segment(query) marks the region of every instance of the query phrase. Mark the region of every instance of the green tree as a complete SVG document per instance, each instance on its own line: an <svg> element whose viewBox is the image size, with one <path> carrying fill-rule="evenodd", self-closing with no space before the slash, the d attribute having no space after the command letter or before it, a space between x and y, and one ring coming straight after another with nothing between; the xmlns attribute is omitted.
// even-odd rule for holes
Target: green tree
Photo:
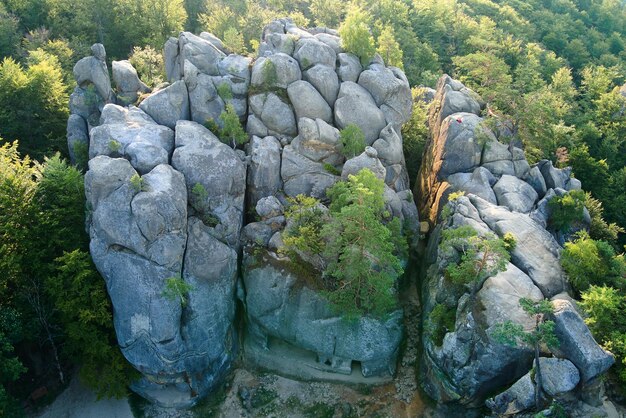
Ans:
<svg viewBox="0 0 626 418"><path fill-rule="evenodd" d="M242 126L238 116L232 104L227 102L225 111L221 113L220 118L223 124L223 126L220 131L220 138L222 142L232 144L233 149L235 149L237 145L244 145L248 140L248 136Z"/></svg>
<svg viewBox="0 0 626 418"><path fill-rule="evenodd" d="M3 4L0 2L0 58L10 56L16 52L20 42L19 19L14 15L8 12Z"/></svg>
<svg viewBox="0 0 626 418"><path fill-rule="evenodd" d="M499 343L513 346L517 345L518 339L534 348L535 360L535 405L537 410L540 410L543 394L543 378L540 364L540 347L544 344L550 348L559 346L559 342L554 331L554 322L545 318L554 311L552 303L548 300L534 301L527 298L520 298L519 303L526 313L535 319L535 327L530 331L526 331L522 325L514 323L510 320L496 325L492 332L492 337Z"/></svg>
<svg viewBox="0 0 626 418"><path fill-rule="evenodd" d="M366 66L376 53L375 41L369 29L371 20L369 14L355 4L349 6L346 17L339 28L339 32L343 48L348 52L352 53L360 58L362 64Z"/></svg>
<svg viewBox="0 0 626 418"><path fill-rule="evenodd" d="M340 131L340 140L342 144L342 152L345 157L349 159L361 154L365 149L366 146L365 141L365 136L362 130L356 124L350 124Z"/></svg>
<svg viewBox="0 0 626 418"><path fill-rule="evenodd" d="M550 214L548 222L551 228L559 232L565 232L571 228L576 222L581 222L584 218L584 213L586 197L585 193L580 190L573 190L566 193L562 196L554 196L548 203Z"/></svg>
<svg viewBox="0 0 626 418"><path fill-rule="evenodd" d="M331 280L331 289L327 293L328 298L338 311L349 317L353 317L368 314L380 316L389 312L396 306L395 283L404 271L397 254L406 252L406 240L398 239L400 228L397 218L387 224L382 223L385 213L383 195L384 183L369 170L363 169L356 175L350 175L348 181L338 183L326 191L332 202L330 208L332 219L322 229L322 236L327 242L324 254L330 261L324 274Z"/></svg>
<svg viewBox="0 0 626 418"><path fill-rule="evenodd" d="M398 43L395 38L393 28L389 26L385 26L382 30L377 40L377 51L382 57L386 65L391 66L395 66L403 69L403 54L399 44Z"/></svg>
<svg viewBox="0 0 626 418"><path fill-rule="evenodd" d="M402 127L403 151L405 158L410 184L413 185L416 180L421 163L423 151L429 134L429 130L427 124L429 104L424 101L423 97L425 89L417 87L412 89L413 103L411 117Z"/></svg>
<svg viewBox="0 0 626 418"><path fill-rule="evenodd" d="M324 247L324 242L321 235L322 228L327 220L320 206L320 202L317 199L300 194L293 198L288 198L289 205L285 212L285 216L289 223L282 235L283 241L287 252L295 253L299 252L313 254L321 254Z"/></svg>
<svg viewBox="0 0 626 418"><path fill-rule="evenodd" d="M338 0L311 0L309 8L312 16L316 25L331 28L337 28L339 25L344 12L344 3Z"/></svg>
<svg viewBox="0 0 626 418"><path fill-rule="evenodd" d="M144 47L134 47L132 53L129 58L130 63L134 66L141 80L149 86L154 87L161 83L165 80L165 70L162 53L158 51L150 46Z"/></svg>
<svg viewBox="0 0 626 418"><path fill-rule="evenodd" d="M239 54L246 54L246 49L244 43L243 35L234 27L229 27L224 33L223 39L224 45L234 53Z"/></svg>
<svg viewBox="0 0 626 418"><path fill-rule="evenodd" d="M193 286L185 282L182 278L178 277L170 277L165 280L165 286L162 295L168 299L174 301L179 301L181 306L184 307L187 305L188 297L188 293L193 290L195 290Z"/></svg>

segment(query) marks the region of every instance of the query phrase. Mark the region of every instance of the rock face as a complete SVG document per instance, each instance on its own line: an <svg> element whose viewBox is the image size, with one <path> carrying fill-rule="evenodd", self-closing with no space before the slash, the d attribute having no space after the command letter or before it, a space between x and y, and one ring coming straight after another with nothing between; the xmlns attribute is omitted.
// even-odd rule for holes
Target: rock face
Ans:
<svg viewBox="0 0 626 418"><path fill-rule="evenodd" d="M577 182L570 178L569 170L558 170L545 160L530 168L521 149L498 143L493 133L482 123L480 98L460 83L447 76L440 78L429 118L431 138L427 145L416 185L421 217L437 227L431 234L426 253L426 274L422 282L423 313L428 331L428 318L438 305L455 312L454 325L443 330L443 340L437 340L432 332L424 332L424 352L421 367L423 384L428 394L439 402L456 402L471 406L482 406L487 396L502 390L512 383L518 382L486 403L496 414L514 414L534 406L534 385L528 372L532 365L532 348L521 344L511 346L498 343L492 335L495 326L506 321L521 324L526 330L534 328L534 319L528 316L519 304L520 297L536 301L554 298L556 333L561 345L554 354L564 359L541 358L547 372L555 375L546 379L546 391L552 396L571 391L578 385L578 374L582 383L601 374L612 364L613 357L597 345L577 313L561 297L569 287L559 261L561 248L554 231L545 230L548 223L547 201L568 187L575 187ZM443 230L469 225L481 236L503 237L510 233L517 239L505 270L479 284L474 294L468 290L454 291L444 270L459 257L457 250L441 250L439 246ZM448 196L457 190L464 193L450 202ZM539 213L545 214L544 222L538 222Z"/></svg>
<svg viewBox="0 0 626 418"><path fill-rule="evenodd" d="M207 32L198 36L185 32L165 42L164 53L168 83L151 92L128 61L114 61L112 65L116 96L111 88L102 45L93 46L93 55L78 62L74 71L78 86L71 100L71 116L68 122L68 143L74 159L89 160L85 181L89 211L90 248L94 262L105 281L114 307L115 328L122 353L143 376L131 388L146 398L167 407L189 407L222 382L237 353L239 339L234 324L237 296L245 304L250 344L259 347L276 340L316 354L319 366L331 373L349 373L355 360L366 378L393 375L403 333L401 310L383 320L365 318L350 322L333 312L315 287L304 282L302 274L275 268L282 262L275 253L282 245L286 198L300 194L324 198L326 189L346 175L368 166L386 182L385 198L389 211L414 232L418 225L417 212L408 184L399 126L410 118L410 92L406 78L399 70L385 67L381 60L363 69L357 58L342 51L336 31L310 32L296 27L289 19L270 22L264 32L257 60L228 54L221 41ZM337 102L346 104L356 120L372 145L361 155L345 161L339 128L347 126L336 120ZM224 144L205 126L224 127L220 117L230 104L252 138L239 150ZM272 261L259 265L249 250L259 246ZM362 70L376 72L364 78L363 85L357 84ZM356 101L364 100L369 108L363 110ZM248 222L256 209L256 222ZM236 297L237 279L242 283ZM241 276L237 266L245 266Z"/></svg>

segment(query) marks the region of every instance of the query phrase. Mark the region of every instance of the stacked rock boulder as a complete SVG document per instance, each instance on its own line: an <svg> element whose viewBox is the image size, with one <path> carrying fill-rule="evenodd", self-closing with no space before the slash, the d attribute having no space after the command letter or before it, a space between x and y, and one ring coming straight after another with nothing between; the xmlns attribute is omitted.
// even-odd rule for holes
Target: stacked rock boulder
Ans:
<svg viewBox="0 0 626 418"><path fill-rule="evenodd" d="M485 398L515 383L511 388L488 402L495 414L514 414L534 406L534 391L530 371L533 360L533 350L523 345L513 347L495 342L491 333L498 324L509 320L531 330L535 321L527 315L519 304L520 297L535 300L550 299L555 307L553 318L560 347L554 354L560 359L541 357L542 368L556 374L548 379L545 389L549 396L555 396L594 384L614 361L613 356L597 345L568 294L569 287L559 261L561 247L554 234L547 230L549 213L547 200L580 187L580 182L570 176L569 169L557 169L547 160L530 167L521 149L500 143L480 116L482 105L479 97L456 80L444 75L439 81L429 117L431 136L426 148L416 186L420 204L420 215L433 226L424 263L425 276L422 282L423 317L427 321L436 303L456 312L454 326L446 332L441 344L425 331L423 357L420 367L422 380L427 393L439 402L456 402L470 406L484 406ZM517 240L506 270L484 281L474 297L453 295L443 272L456 255L439 249L442 230L469 225L483 236L503 237L510 232ZM450 201L448 195L461 190L465 194ZM556 375L565 379L552 385ZM449 209L445 215L440 214L447 203Z"/></svg>
<svg viewBox="0 0 626 418"><path fill-rule="evenodd" d="M309 32L294 26L288 19L270 23L264 33L257 61L229 53L217 38L205 32L198 36L185 32L166 41L164 53L168 81L150 91L127 61L112 62L117 96L111 88L103 46L93 45L94 56L80 60L75 69L78 87L72 96L68 140L71 150L78 137L88 152L88 169L85 177L91 255L105 281L113 305L115 330L123 354L143 376L131 388L148 399L167 407L189 407L222 382L237 353L239 337L234 324L237 295L244 302L249 328L244 332L256 347L267 347L268 338L277 338L318 355L321 364L329 363L328 372L349 373L353 359L361 362L363 376L391 375L402 337L401 311L384 320L364 319L349 323L333 312L315 289L302 286L302 276L282 267L290 264L277 254L285 224L284 207L287 197L303 194L324 199L326 188L366 167L386 182L385 199L389 213L406 221L405 226L414 230L419 223L404 164L399 126L410 118L411 98L408 82L400 70L385 66L379 56L364 68L356 57L342 51L336 32L325 29ZM251 135L245 151L223 144L206 126L221 127L220 117L231 105ZM364 131L369 145L362 154L345 161L338 130L354 122ZM265 262L255 264L250 254L251 243L265 253ZM240 262L244 267L242 286L237 289ZM244 225L256 210L259 221ZM84 98L93 93L94 101Z"/></svg>
<svg viewBox="0 0 626 418"><path fill-rule="evenodd" d="M385 66L379 55L364 66L355 55L345 52L335 31L324 28L306 31L285 19L272 22L264 30L258 58L252 66L247 127L251 138L248 148L250 167L248 174L248 210L262 218L245 226L242 238L246 245L243 262L243 282L246 290L245 303L248 320L249 352L253 358L259 349L272 351L272 339L311 353L318 363L312 366L324 372L351 374L353 361L360 362L363 377L393 375L402 335L402 316L400 310L384 320L364 317L356 321L347 321L331 309L304 272L290 267L292 262L281 254L281 234L285 227L284 207L287 198L302 194L324 200L327 188L367 167L385 183L385 200L388 211L405 222L405 226L415 232L418 224L417 210L409 187L399 127L410 118L412 103L409 83L400 69ZM347 160L343 155L340 130L353 123L364 132L367 147L361 154ZM313 266L323 266L323 259L308 259ZM320 204L321 211L328 211L324 205ZM308 374L295 372L302 377Z"/></svg>
<svg viewBox="0 0 626 418"><path fill-rule="evenodd" d="M236 355L238 336L234 325L240 232L243 225L247 167L245 155L224 144L203 125L209 118L218 119L223 107L216 109L212 94L219 83L232 83L234 94L228 97L234 102L242 99L244 110L249 78L248 59L238 56L226 55L209 40L183 32L178 39L178 53L168 60L170 83L153 92L137 107L116 105L110 86L102 46L93 46L98 55L79 61L75 70L78 86L73 96L80 97L92 84L99 99L93 109L73 106L70 121L85 115L90 122L88 151L89 161L85 181L89 219L90 249L95 265L105 279L114 310L114 323L119 344L125 357L143 376L131 388L148 399L167 407L189 407L220 383ZM129 62L113 62L113 76L117 83L119 104L150 91L139 79Z"/></svg>

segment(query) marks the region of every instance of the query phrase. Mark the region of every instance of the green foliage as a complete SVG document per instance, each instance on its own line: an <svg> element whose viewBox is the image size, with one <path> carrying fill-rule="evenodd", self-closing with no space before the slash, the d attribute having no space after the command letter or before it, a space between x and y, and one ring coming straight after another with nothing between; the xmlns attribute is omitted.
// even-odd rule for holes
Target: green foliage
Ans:
<svg viewBox="0 0 626 418"><path fill-rule="evenodd" d="M227 101L232 100L233 96L232 90L230 86L227 82L223 82L217 86L217 92L219 96L222 100Z"/></svg>
<svg viewBox="0 0 626 418"><path fill-rule="evenodd" d="M422 156L429 133L427 125L428 111L429 105L421 99L425 93L423 88L416 87L412 89L413 104L411 117L408 122L402 126L403 152L405 157L410 184L413 186L418 174L419 169L421 165Z"/></svg>
<svg viewBox="0 0 626 418"><path fill-rule="evenodd" d="M165 286L162 295L168 299L174 301L179 301L182 307L186 307L188 298L187 294L195 289L193 286L185 282L182 278L178 277L170 277L165 280Z"/></svg>
<svg viewBox="0 0 626 418"><path fill-rule="evenodd" d="M114 139L110 139L107 145L110 152L113 153L118 153L121 148L121 143L118 141Z"/></svg>
<svg viewBox="0 0 626 418"><path fill-rule="evenodd" d="M341 38L342 47L348 52L352 53L360 58L362 64L366 66L374 56L376 52L375 42L373 37L370 32L370 28L371 16L366 12L355 4L351 4L348 9L346 17L339 28L339 34Z"/></svg>
<svg viewBox="0 0 626 418"><path fill-rule="evenodd" d="M623 255L616 255L612 246L604 241L597 241L590 238L585 232L578 234L577 238L572 242L567 242L564 249L561 254L561 264L568 277L570 282L576 290L581 292L586 290L591 285L601 285L606 284L619 287L624 288L624 277L626 277L626 261Z"/></svg>
<svg viewBox="0 0 626 418"><path fill-rule="evenodd" d="M533 346L543 344L553 348L558 347L559 342L554 331L554 322L550 320L545 320L546 316L552 313L554 309L551 302L548 300L535 301L525 298L520 298L519 304L529 316L536 318L536 326L530 331L525 330L522 325L514 323L510 320L496 325L491 334L495 341L501 344L516 346L520 340L524 343Z"/></svg>
<svg viewBox="0 0 626 418"><path fill-rule="evenodd" d="M618 238L618 234L626 232L623 228L614 223L607 223L604 218L603 215L604 210L600 201L592 197L591 193L587 192L586 195L585 206L588 210L591 218L591 223L589 233L590 237L596 240L605 241L611 244L615 244Z"/></svg>
<svg viewBox="0 0 626 418"><path fill-rule="evenodd" d="M207 199L209 195L205 187L200 183L195 183L193 187L192 188L192 196L196 199L201 202L206 200Z"/></svg>
<svg viewBox="0 0 626 418"><path fill-rule="evenodd" d="M456 308L447 306L444 304L438 303L433 308L429 315L429 319L425 325L426 331L434 343L438 346L442 345L446 333L454 331L456 315Z"/></svg>
<svg viewBox="0 0 626 418"><path fill-rule="evenodd" d="M549 224L554 230L564 232L573 226L574 223L582 221L584 217L584 212L586 197L584 192L580 190L572 190L561 196L557 196L553 198L548 202L548 206L550 213Z"/></svg>
<svg viewBox="0 0 626 418"><path fill-rule="evenodd" d="M327 163L324 163L323 166L324 170L331 174L336 176L340 176L341 175L341 171L331 164Z"/></svg>
<svg viewBox="0 0 626 418"><path fill-rule="evenodd" d="M73 151L76 165L79 169L83 170L87 169L89 157L88 152L88 144L85 142L75 142L73 147Z"/></svg>
<svg viewBox="0 0 626 418"><path fill-rule="evenodd" d="M242 33L238 31L235 27L231 27L226 29L224 33L223 40L225 46L234 53L239 54L245 54L246 50Z"/></svg>
<svg viewBox="0 0 626 418"><path fill-rule="evenodd" d="M137 71L139 77L144 83L150 87L154 87L165 81L165 70L163 56L161 52L150 46L141 47L135 46L131 54L128 59L133 66Z"/></svg>
<svg viewBox="0 0 626 418"><path fill-rule="evenodd" d="M14 15L8 12L5 7L4 4L0 3L0 57L11 56L18 50L20 39L18 28L19 28L19 19Z"/></svg>
<svg viewBox="0 0 626 418"><path fill-rule="evenodd" d="M41 51L38 57L25 68L11 58L5 58L0 64L0 136L9 141L20 140L20 151L40 160L45 155L57 151L66 152L66 123L68 115L67 102L67 87L63 80L63 73L57 58Z"/></svg>
<svg viewBox="0 0 626 418"><path fill-rule="evenodd" d="M443 230L440 247L445 251L453 249L459 252L460 258L459 262L449 264L445 270L446 278L455 285L468 286L472 291L472 295L476 292L483 281L501 271L505 270L510 258L509 250L510 246L504 239L481 236L470 226L462 226L457 228ZM510 238L506 239L510 242Z"/></svg>
<svg viewBox="0 0 626 418"><path fill-rule="evenodd" d="M382 222L385 214L383 195L384 183L369 170L363 169L356 175L350 175L348 181L338 183L327 190L327 195L331 200L330 210L332 219L322 227L321 235L327 243L324 253L329 262L325 275L330 281L331 290L326 294L338 311L349 317L371 314L377 316L385 315L396 307L395 282L404 272L397 254L406 253L407 242L394 236L400 230L397 219L386 225Z"/></svg>
<svg viewBox="0 0 626 418"><path fill-rule="evenodd" d="M395 38L393 28L389 26L384 26L377 40L377 51L381 56L387 66L395 66L403 69L403 54L399 44L398 43Z"/></svg>
<svg viewBox="0 0 626 418"><path fill-rule="evenodd" d="M248 140L248 136L241 124L238 116L232 104L228 103L225 111L221 113L220 118L223 124L219 137L222 142L232 144L233 150L238 145L244 145Z"/></svg>
<svg viewBox="0 0 626 418"><path fill-rule="evenodd" d="M146 186L147 188L145 181L140 175L136 173L130 179L130 184L133 190L137 193L144 191L146 191Z"/></svg>
<svg viewBox="0 0 626 418"><path fill-rule="evenodd" d="M98 398L107 397L121 398L128 395L128 385L139 376L138 372L126 361L118 347L113 326L112 309L103 280L97 272L88 253L80 250L73 250L56 259L58 273L46 280L46 288L61 316L61 322L66 330L66 341L63 354L73 361L81 364L80 376L84 383L95 390Z"/></svg>
<svg viewBox="0 0 626 418"><path fill-rule="evenodd" d="M324 242L321 235L321 231L326 219L317 199L300 194L293 198L288 198L289 205L285 211L285 217L289 221L289 225L284 231L282 236L285 247L288 253L299 252L313 254L320 254L323 250L324 246Z"/></svg>
<svg viewBox="0 0 626 418"><path fill-rule="evenodd" d="M343 155L347 158L352 158L360 154L364 151L366 146L365 141L365 136L361 129L357 125L353 124L350 124L340 131L340 139L343 147L342 150Z"/></svg>

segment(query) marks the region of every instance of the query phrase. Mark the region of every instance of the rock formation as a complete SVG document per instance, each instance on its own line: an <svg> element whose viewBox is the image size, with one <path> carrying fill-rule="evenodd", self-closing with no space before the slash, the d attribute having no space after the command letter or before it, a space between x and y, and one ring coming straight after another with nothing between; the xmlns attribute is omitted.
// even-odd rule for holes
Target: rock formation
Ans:
<svg viewBox="0 0 626 418"><path fill-rule="evenodd" d="M612 355L598 346L567 295L569 287L559 262L561 248L556 234L546 229L549 218L547 200L580 187L580 182L570 176L569 169L557 169L547 160L530 167L521 148L499 143L480 115L482 105L479 97L457 81L445 76L440 79L429 117L432 137L426 148L416 187L421 215L433 226L424 263L425 276L422 282L423 315L427 328L429 317L438 303L455 312L454 325L445 331L444 341L438 342L428 331L423 334L424 353L420 367L424 388L438 402L457 402L470 406L481 406L486 397L516 383L488 403L496 414L510 414L523 411L534 406L534 384L528 373L533 361L533 353L530 347L504 345L493 339L492 332L497 325L508 320L521 325L527 330L534 328L534 320L519 306L520 297L536 301L549 298L554 306L555 333L561 344L554 357L541 357L544 374L556 374L543 383L549 397L590 384L609 368L614 361ZM443 230L469 225L483 236L503 237L511 233L517 240L506 269L482 282L473 298L469 293L454 294L444 274L445 267L459 256L439 248ZM462 196L457 195L449 202L450 193L464 191Z"/></svg>
<svg viewBox="0 0 626 418"><path fill-rule="evenodd" d="M122 353L143 376L131 389L162 406L188 407L221 383L238 351L239 331L244 334L250 362L272 352L274 340L311 353L322 374L351 374L353 361L359 361L362 376L392 376L403 334L401 310L382 320L365 317L357 321L343 320L313 286L303 285L303 274L289 268L292 263L278 252L285 223L284 206L287 197L302 194L324 199L327 187L367 167L386 182L385 199L389 212L405 221L405 228L417 229L417 211L408 184L399 127L411 117L411 94L405 75L396 68L386 67L379 56L363 69L357 57L342 51L337 33L331 30L307 31L281 19L266 26L257 60L227 53L220 41L208 32L198 36L185 32L167 41L164 50L167 82L151 92L128 61L112 62L116 95L112 90L101 44L93 46L93 55L78 62L74 71L78 86L72 96L68 133L69 150L78 150L77 142L85 143L89 164L85 178L91 255L106 284L113 304L115 328ZM243 151L222 143L205 125L223 127L222 115L230 104L251 136ZM360 155L345 161L338 130L353 122L364 131L369 147ZM238 331L234 325L237 295L245 306L247 329ZM240 262L243 268L238 292L237 287ZM258 222L245 223L256 214Z"/></svg>

